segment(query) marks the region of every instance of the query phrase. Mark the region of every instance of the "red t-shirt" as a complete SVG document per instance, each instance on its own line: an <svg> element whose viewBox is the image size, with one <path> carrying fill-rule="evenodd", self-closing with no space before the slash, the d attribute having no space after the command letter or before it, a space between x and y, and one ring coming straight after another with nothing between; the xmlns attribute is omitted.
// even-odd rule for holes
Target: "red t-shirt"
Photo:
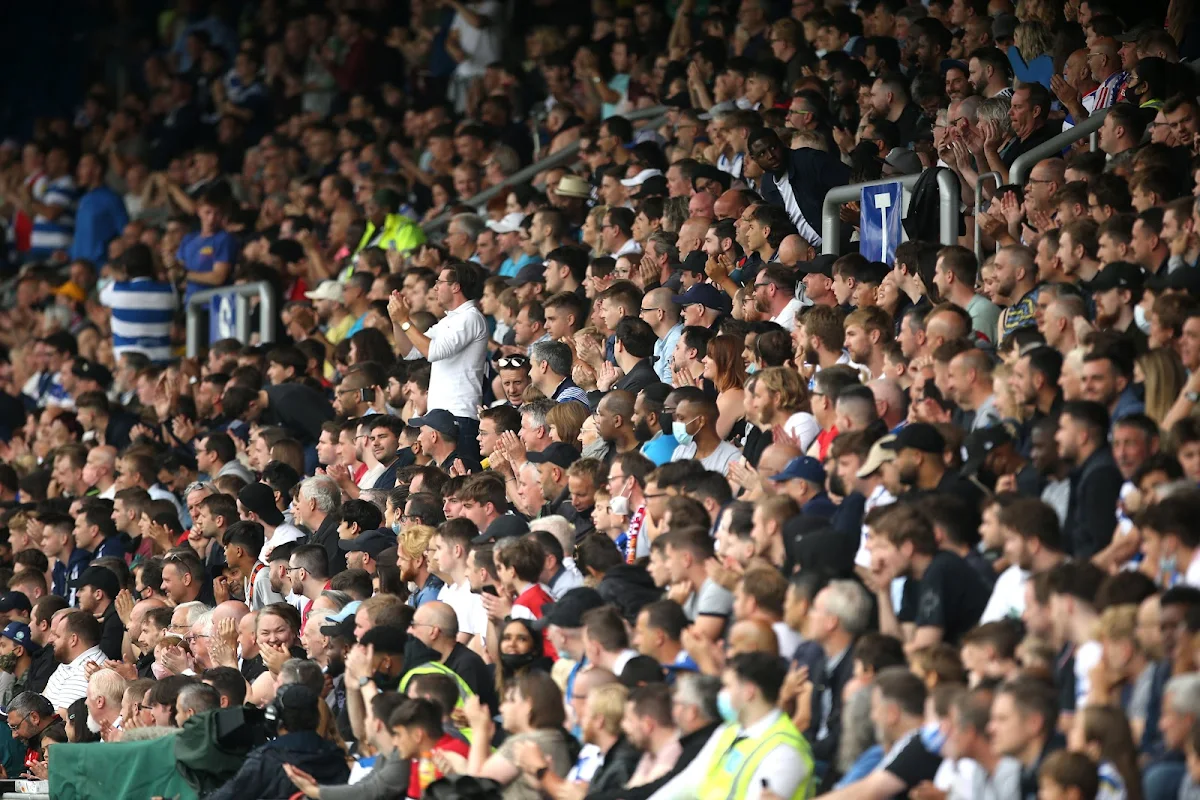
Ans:
<svg viewBox="0 0 1200 800"><path fill-rule="evenodd" d="M530 610L536 620L543 616L543 609L546 604L554 602L552 596L542 588L540 584L533 584L516 597L513 605L520 605ZM544 654L552 659L557 659L557 653L555 649L550 643L548 637L544 637Z"/></svg>
<svg viewBox="0 0 1200 800"><path fill-rule="evenodd" d="M434 745L434 750L458 754L465 758L469 757L469 745L465 742L448 734L443 734L442 738ZM407 797L412 798L420 798L422 795L419 772L419 759L414 757L411 761L410 774L410 781ZM440 779L444 775L438 770L435 776Z"/></svg>
<svg viewBox="0 0 1200 800"><path fill-rule="evenodd" d="M822 430L816 438L819 445L819 453L818 458L823 462L826 458L831 444L838 434L838 428L835 426L828 430Z"/></svg>

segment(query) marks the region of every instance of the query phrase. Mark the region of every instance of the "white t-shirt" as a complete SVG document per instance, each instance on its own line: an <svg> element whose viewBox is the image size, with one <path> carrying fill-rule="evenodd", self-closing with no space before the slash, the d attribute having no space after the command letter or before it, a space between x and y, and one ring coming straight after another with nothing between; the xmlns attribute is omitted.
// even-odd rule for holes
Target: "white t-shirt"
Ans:
<svg viewBox="0 0 1200 800"><path fill-rule="evenodd" d="M741 451L730 443L722 441L709 455L699 460L706 470L717 472L726 476L729 463L742 457ZM697 447L694 441L685 445L678 445L673 452L671 461L676 461L692 459L696 457Z"/></svg>
<svg viewBox="0 0 1200 800"><path fill-rule="evenodd" d="M1076 683L1076 710L1080 710L1085 707L1087 695L1090 688L1090 674L1092 670L1100 661L1102 657L1102 646L1098 641L1090 640L1076 648L1074 667Z"/></svg>
<svg viewBox="0 0 1200 800"><path fill-rule="evenodd" d="M789 417L784 426L785 431L799 440L801 452L807 452L812 443L820 433L820 426L813 415L807 412L797 412Z"/></svg>
<svg viewBox="0 0 1200 800"><path fill-rule="evenodd" d="M459 629L461 633L485 635L487 628L487 619L481 596L472 592L469 583L459 584L445 584L439 591L437 599L451 606L457 615Z"/></svg>
<svg viewBox="0 0 1200 800"><path fill-rule="evenodd" d="M979 621L980 624L1002 620L1008 618L1020 618L1024 608L1024 586L1029 574L1014 563L1003 571L997 579L987 605Z"/></svg>
<svg viewBox="0 0 1200 800"><path fill-rule="evenodd" d="M456 15L451 25L451 31L457 31L460 45L467 57L457 68L459 75L463 77L473 77L483 75L488 65L500 60L501 56L500 34L503 23L501 16L503 10L498 0L482 0L471 5L471 10L480 15L488 18L490 24L484 28L478 28L469 24L460 13Z"/></svg>

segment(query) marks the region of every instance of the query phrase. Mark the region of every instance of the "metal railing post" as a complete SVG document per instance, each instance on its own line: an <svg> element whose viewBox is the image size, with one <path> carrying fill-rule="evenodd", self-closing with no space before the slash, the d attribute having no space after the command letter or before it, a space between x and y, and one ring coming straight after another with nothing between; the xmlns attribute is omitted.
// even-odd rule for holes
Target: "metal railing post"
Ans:
<svg viewBox="0 0 1200 800"><path fill-rule="evenodd" d="M1088 118L1077 124L1072 128L1023 153L1012 164L1009 171L1011 184L1024 185L1034 165L1044 159L1058 156L1065 149L1075 143L1093 135L1099 129L1109 109L1101 109L1091 113Z"/></svg>
<svg viewBox="0 0 1200 800"><path fill-rule="evenodd" d="M259 301L259 335L260 343L274 342L276 330L277 303L271 283L263 281L205 290L194 294L188 300L186 306L186 354L189 358L197 356L201 348L202 332L201 328L202 312L215 297L232 295L236 304L236 337L245 343L250 339L250 297L256 297Z"/></svg>
<svg viewBox="0 0 1200 800"><path fill-rule="evenodd" d="M945 246L957 244L961 204L961 195L958 177L952 170L944 169L938 171L937 178L939 193L940 224L939 226L941 242Z"/></svg>
<svg viewBox="0 0 1200 800"><path fill-rule="evenodd" d="M979 175L975 189L975 213L973 217L973 239L975 254L978 262L983 262L983 253L981 239L981 228L978 215L983 202L983 190L985 182L989 180L995 180L998 187L1003 176L998 171L991 171Z"/></svg>

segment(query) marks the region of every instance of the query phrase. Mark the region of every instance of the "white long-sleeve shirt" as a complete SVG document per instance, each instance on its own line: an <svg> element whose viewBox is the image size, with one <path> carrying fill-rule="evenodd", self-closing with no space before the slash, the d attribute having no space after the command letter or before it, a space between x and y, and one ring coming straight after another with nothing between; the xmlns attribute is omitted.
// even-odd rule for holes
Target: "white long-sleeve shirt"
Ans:
<svg viewBox="0 0 1200 800"><path fill-rule="evenodd" d="M800 757L796 748L785 742L774 747L765 755L749 782L746 795L738 800L759 800L764 785L774 793L782 797L791 797L809 775L810 763ZM697 796L709 772L714 759L724 757L723 753L716 753L717 743L724 726L716 730L699 753L682 772L651 796L651 800L688 800ZM762 735L776 722L781 712L773 710L748 728L740 731L739 736L754 738Z"/></svg>
<svg viewBox="0 0 1200 800"><path fill-rule="evenodd" d="M430 340L427 360L431 363L428 409L445 409L457 417L477 419L479 406L482 401L482 383L487 351L488 335L486 321L474 301L466 301L457 308L447 312L444 318L425 332ZM414 346L405 358L411 359L421 358L420 352Z"/></svg>

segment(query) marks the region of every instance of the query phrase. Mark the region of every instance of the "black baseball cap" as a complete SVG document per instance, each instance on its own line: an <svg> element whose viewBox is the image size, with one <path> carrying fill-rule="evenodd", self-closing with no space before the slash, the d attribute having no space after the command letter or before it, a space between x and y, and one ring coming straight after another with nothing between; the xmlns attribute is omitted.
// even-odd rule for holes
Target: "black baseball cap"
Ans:
<svg viewBox="0 0 1200 800"><path fill-rule="evenodd" d="M931 423L909 423L897 433L894 440L884 446L891 450L898 451L905 449L914 449L924 452L941 454L945 449L945 440L941 433Z"/></svg>
<svg viewBox="0 0 1200 800"><path fill-rule="evenodd" d="M556 442L549 445L544 451L538 452L528 451L525 458L531 463L537 464L544 463L552 463L564 469L568 467L580 458L579 453L570 445L560 442Z"/></svg>
<svg viewBox="0 0 1200 800"><path fill-rule="evenodd" d="M28 613L32 611L32 604L28 597L23 593L19 591L11 591L0 595L0 613L7 613L16 610L24 611Z"/></svg>
<svg viewBox="0 0 1200 800"><path fill-rule="evenodd" d="M1145 281L1145 274L1140 266L1126 261L1114 261L1104 266L1087 286L1093 293L1118 289L1126 289L1136 294L1140 294L1144 287Z"/></svg>
<svg viewBox="0 0 1200 800"><path fill-rule="evenodd" d="M809 261L804 261L796 263L796 271L798 275L819 274L832 278L832 267L837 258L835 255L819 255Z"/></svg>
<svg viewBox="0 0 1200 800"><path fill-rule="evenodd" d="M85 359L77 358L72 365L72 374L78 378L93 380L103 389L107 390L111 386L113 379L111 372L104 366L96 362Z"/></svg>
<svg viewBox="0 0 1200 800"><path fill-rule="evenodd" d="M521 517L514 514L503 514L491 522L487 529L472 539L471 543L477 545L493 543L503 538L517 537L529 532L528 522Z"/></svg>
<svg viewBox="0 0 1200 800"><path fill-rule="evenodd" d="M544 605L542 618L535 622L535 628L544 629L550 625L566 628L582 628L582 617L586 612L604 605L605 601L597 591L589 587L578 587L567 592L556 602Z"/></svg>
<svg viewBox="0 0 1200 800"><path fill-rule="evenodd" d="M265 483L252 483L244 487L238 492L237 499L248 510L255 514L267 525L277 526L283 523L285 515L275 506L274 491Z"/></svg>
<svg viewBox="0 0 1200 800"><path fill-rule="evenodd" d="M459 426L453 414L443 409L432 409L423 416L414 417L409 420L409 427L430 427L445 435L457 437L459 433Z"/></svg>
<svg viewBox="0 0 1200 800"><path fill-rule="evenodd" d="M365 633L358 643L367 646L374 646L375 653L398 654L403 654L409 639L408 633L397 625L377 625Z"/></svg>
<svg viewBox="0 0 1200 800"><path fill-rule="evenodd" d="M81 575L74 585L80 589L89 586L102 590L111 600L120 592L120 584L116 575L110 570L101 566L89 566Z"/></svg>
<svg viewBox="0 0 1200 800"><path fill-rule="evenodd" d="M962 447L963 466L960 472L966 477L974 476L982 466L988 454L996 448L1013 441L1011 434L1003 425L994 425L972 431L966 438Z"/></svg>
<svg viewBox="0 0 1200 800"><path fill-rule="evenodd" d="M543 263L539 262L535 262L524 266L510 282L513 287L526 285L533 283L545 284L545 267Z"/></svg>
<svg viewBox="0 0 1200 800"><path fill-rule="evenodd" d="M704 276L706 275L707 255L701 250L695 250L686 257L681 264L680 270Z"/></svg>
<svg viewBox="0 0 1200 800"><path fill-rule="evenodd" d="M352 539L340 539L338 543L339 549L348 552L368 552L374 559L384 550L397 545L396 535L389 529L380 528L367 531Z"/></svg>

